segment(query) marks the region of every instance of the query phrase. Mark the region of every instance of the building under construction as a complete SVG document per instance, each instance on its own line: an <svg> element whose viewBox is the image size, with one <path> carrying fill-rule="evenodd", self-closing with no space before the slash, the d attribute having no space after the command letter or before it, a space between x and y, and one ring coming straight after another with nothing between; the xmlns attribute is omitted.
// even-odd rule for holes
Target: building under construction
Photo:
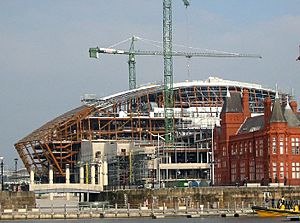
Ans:
<svg viewBox="0 0 300 223"><path fill-rule="evenodd" d="M53 168L55 182L63 182L65 178L65 172L67 165L70 169L70 179L72 183L78 181L79 165L86 164L85 173L89 182L89 165L97 162L99 166L107 162L107 168L101 168L104 172L95 175L108 174L108 188L139 187L152 187L187 186L188 183L200 186L209 184L214 175L214 161L212 147L212 130L220 121L219 115L225 98L229 91L241 92L246 88L249 92L249 104L251 112L255 115L263 112L263 102L266 97L275 98L275 90L264 88L260 85L219 79L220 78L211 77L204 81L183 82L174 84L174 133L175 141L174 146L164 146L165 135L164 102L163 85L153 85L145 86L101 98L97 98L92 95L87 95L82 98L83 105L68 112L48 122L16 143L15 147L27 170L35 170L36 179L47 183L49 168Z"/></svg>

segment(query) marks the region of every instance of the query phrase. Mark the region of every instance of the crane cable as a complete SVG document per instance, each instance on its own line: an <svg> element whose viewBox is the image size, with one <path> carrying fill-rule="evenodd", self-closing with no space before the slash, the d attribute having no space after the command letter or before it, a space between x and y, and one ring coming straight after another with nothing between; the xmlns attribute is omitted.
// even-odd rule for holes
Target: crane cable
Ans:
<svg viewBox="0 0 300 223"><path fill-rule="evenodd" d="M201 48L188 46L189 45L179 44L173 43L173 46L184 48L187 48L191 50L198 50L205 53L214 53L219 54L217 53L224 54L234 54L238 55L240 53L235 53L223 51L218 50ZM139 40L145 43L161 49L162 49L162 42L148 39L136 36L134 36L136 40ZM132 37L126 39L109 46L108 47L108 48L112 48L122 44L126 42L128 42L132 40ZM299 53L300 51L300 45L299 47ZM174 52L178 52L176 51L174 50Z"/></svg>
<svg viewBox="0 0 300 223"><path fill-rule="evenodd" d="M238 55L239 53L223 51L220 50L210 49L195 47L188 46L183 44L179 44L173 43L173 46L184 48L186 48L192 50L199 50L200 52L209 53L214 53L219 54L217 53L224 54L234 54ZM156 47L161 49L162 47L162 43L161 41L157 41L144 38L135 36L136 38L137 39L145 43ZM175 49L174 52L176 52Z"/></svg>
<svg viewBox="0 0 300 223"><path fill-rule="evenodd" d="M129 42L132 38L131 36L130 38L123 40L114 44L110 46L108 46L108 48L112 48L116 46L120 45L126 42Z"/></svg>

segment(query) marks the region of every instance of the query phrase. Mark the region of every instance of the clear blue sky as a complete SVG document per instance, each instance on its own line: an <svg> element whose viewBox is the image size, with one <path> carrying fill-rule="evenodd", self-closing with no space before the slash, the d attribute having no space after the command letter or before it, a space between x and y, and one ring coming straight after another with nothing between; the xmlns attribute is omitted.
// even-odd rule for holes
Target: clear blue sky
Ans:
<svg viewBox="0 0 300 223"><path fill-rule="evenodd" d="M158 41L162 40L162 0L80 0L25 0L0 0L0 82L1 86L0 131L0 156L4 156L7 164L14 166L12 161L17 155L12 144L53 118L80 105L80 97L87 92L103 96L128 89L128 76L127 57L119 56L102 55L100 60L93 60L88 58L88 48L96 46L106 47L134 35ZM299 101L300 71L300 62L296 62L300 40L300 0L191 0L191 5L188 9L184 8L181 0L173 0L173 42L204 49L216 49L230 52L259 53L263 55L263 60L249 59L226 59L192 58L189 75L186 66L186 58L174 58L174 81L205 79L210 76L216 76L226 79L257 83L272 88L277 83L282 90L288 91L294 87L297 100ZM138 84L163 81L163 61L161 57L138 57L137 62L137 74ZM139 49L154 49L152 46L138 43ZM128 49L130 44L122 44L119 48Z"/></svg>

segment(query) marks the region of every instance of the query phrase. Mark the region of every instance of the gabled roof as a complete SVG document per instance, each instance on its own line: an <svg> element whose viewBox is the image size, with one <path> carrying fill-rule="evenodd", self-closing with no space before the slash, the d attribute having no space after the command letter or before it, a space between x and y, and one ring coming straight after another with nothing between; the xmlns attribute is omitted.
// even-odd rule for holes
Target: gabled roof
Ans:
<svg viewBox="0 0 300 223"><path fill-rule="evenodd" d="M288 102L284 110L284 116L287 122L288 122L288 126L293 127L295 127L300 126L300 122L298 118L291 108L289 104Z"/></svg>
<svg viewBox="0 0 300 223"><path fill-rule="evenodd" d="M263 115L259 115L261 116L249 117L247 118L245 122L241 125L240 129L239 129L237 134L247 133L251 132L258 131L264 128L264 117Z"/></svg>
<svg viewBox="0 0 300 223"><path fill-rule="evenodd" d="M239 92L230 92L230 96L228 95L229 96L225 98L224 103L222 108L222 112L229 113L242 113L243 111L241 96Z"/></svg>
<svg viewBox="0 0 300 223"><path fill-rule="evenodd" d="M275 98L275 101L273 105L271 118L270 119L270 123L279 122L286 122L286 120L283 114L279 98Z"/></svg>

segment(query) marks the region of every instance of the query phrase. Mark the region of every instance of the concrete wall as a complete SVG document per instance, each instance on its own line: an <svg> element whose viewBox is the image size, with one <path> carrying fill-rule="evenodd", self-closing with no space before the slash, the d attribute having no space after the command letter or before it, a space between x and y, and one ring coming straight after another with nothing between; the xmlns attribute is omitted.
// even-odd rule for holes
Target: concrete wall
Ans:
<svg viewBox="0 0 300 223"><path fill-rule="evenodd" d="M118 204L119 206L126 205L126 202L130 203L130 207L139 207L140 204L143 205L148 203L148 206L155 206L153 207L162 206L164 202L167 207L184 206L186 203L190 206L196 206L201 204L205 206L225 208L234 206L241 207L241 206L248 207L254 205L264 205L264 192L270 192L269 202L271 203L271 199L273 198L277 201L283 194L287 200L300 200L300 187L259 187L255 188L245 187L207 187L205 188L187 188L157 189L153 189L112 191L103 192L95 199L99 201L104 201L108 200L111 204Z"/></svg>
<svg viewBox="0 0 300 223"><path fill-rule="evenodd" d="M1 191L0 194L0 199L1 209L10 209L14 208L17 209L22 208L26 208L26 204L28 208L34 208L36 205L35 198L35 194L32 192L17 192Z"/></svg>

